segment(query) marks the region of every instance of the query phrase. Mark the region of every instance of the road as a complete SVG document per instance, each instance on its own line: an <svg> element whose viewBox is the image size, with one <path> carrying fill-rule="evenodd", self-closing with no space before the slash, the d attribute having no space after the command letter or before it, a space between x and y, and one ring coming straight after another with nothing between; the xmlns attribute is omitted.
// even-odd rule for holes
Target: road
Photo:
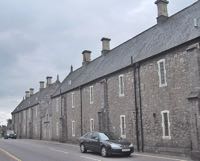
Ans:
<svg viewBox="0 0 200 161"><path fill-rule="evenodd" d="M56 142L40 141L36 140L20 139L15 140L9 139L8 140L0 139L0 161L134 161L185 161L189 161L190 160L186 158L174 157L164 155L160 155L141 153L135 153L133 154L129 157L112 157L104 158L97 154L90 152L82 154L79 149L80 148L76 145L68 144L64 144Z"/></svg>

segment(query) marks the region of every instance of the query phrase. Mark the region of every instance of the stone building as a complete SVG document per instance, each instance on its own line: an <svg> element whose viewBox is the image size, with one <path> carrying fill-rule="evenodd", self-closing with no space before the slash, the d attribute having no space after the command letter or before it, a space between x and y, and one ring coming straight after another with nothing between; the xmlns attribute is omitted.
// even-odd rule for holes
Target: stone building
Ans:
<svg viewBox="0 0 200 161"><path fill-rule="evenodd" d="M91 61L91 51L86 50L82 52L83 58L82 66L78 69L70 72L52 96L48 109L53 112L51 114L51 139L66 142L76 142L81 135L89 131L102 131L111 132L123 138L130 140L138 151L168 152L185 154L196 153L200 151L200 67L200 1L198 1L179 12L169 17L167 11L168 0L157 0L156 3L158 10L157 24L113 49L110 49L110 39L106 38L102 38L102 51L101 56ZM16 123L15 126L23 126L24 123ZM28 117L24 117L24 122L27 122ZM14 111L13 116L17 116Z"/></svg>
<svg viewBox="0 0 200 161"><path fill-rule="evenodd" d="M30 90L25 92L26 96L25 97L12 113L13 125L18 138L42 139L47 140L51 140L52 129L51 122L52 113L51 102L51 96L56 90L59 87L60 83L58 79L57 79L55 83L51 82L52 77L47 77L46 89L45 84L42 80L40 83L40 90L36 93L34 95L34 89L30 87Z"/></svg>

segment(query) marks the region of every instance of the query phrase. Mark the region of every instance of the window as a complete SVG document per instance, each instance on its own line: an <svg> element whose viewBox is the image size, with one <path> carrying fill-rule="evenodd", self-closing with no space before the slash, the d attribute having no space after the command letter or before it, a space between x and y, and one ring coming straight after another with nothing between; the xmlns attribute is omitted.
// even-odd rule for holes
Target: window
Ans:
<svg viewBox="0 0 200 161"><path fill-rule="evenodd" d="M126 131L125 133L126 126L125 119L125 115L121 115L120 118L120 122L121 136L122 138L126 138Z"/></svg>
<svg viewBox="0 0 200 161"><path fill-rule="evenodd" d="M37 136L37 125L35 125L35 133Z"/></svg>
<svg viewBox="0 0 200 161"><path fill-rule="evenodd" d="M59 122L57 122L56 125L56 134L58 137L59 133Z"/></svg>
<svg viewBox="0 0 200 161"><path fill-rule="evenodd" d="M162 87L167 86L166 75L165 63L165 59L162 59L157 62L158 64L158 69L159 83L159 87Z"/></svg>
<svg viewBox="0 0 200 161"><path fill-rule="evenodd" d="M90 104L93 104L94 97L93 92L93 86L90 86Z"/></svg>
<svg viewBox="0 0 200 161"><path fill-rule="evenodd" d="M162 118L162 127L163 135L163 139L171 139L170 132L170 128L169 115L169 111L165 110L167 111L163 111L161 112Z"/></svg>
<svg viewBox="0 0 200 161"><path fill-rule="evenodd" d="M31 108L29 108L29 118L31 118Z"/></svg>
<svg viewBox="0 0 200 161"><path fill-rule="evenodd" d="M38 107L36 105L35 114L37 118L38 112Z"/></svg>
<svg viewBox="0 0 200 161"><path fill-rule="evenodd" d="M75 134L75 121L72 121L72 135L74 138Z"/></svg>
<svg viewBox="0 0 200 161"><path fill-rule="evenodd" d="M56 112L60 111L59 110L59 98L56 98Z"/></svg>
<svg viewBox="0 0 200 161"><path fill-rule="evenodd" d="M72 102L72 108L74 108L74 93L71 94Z"/></svg>
<svg viewBox="0 0 200 161"><path fill-rule="evenodd" d="M94 131L94 119L90 119L90 130L91 132Z"/></svg>
<svg viewBox="0 0 200 161"><path fill-rule="evenodd" d="M119 96L124 96L124 75L120 75L119 78Z"/></svg>

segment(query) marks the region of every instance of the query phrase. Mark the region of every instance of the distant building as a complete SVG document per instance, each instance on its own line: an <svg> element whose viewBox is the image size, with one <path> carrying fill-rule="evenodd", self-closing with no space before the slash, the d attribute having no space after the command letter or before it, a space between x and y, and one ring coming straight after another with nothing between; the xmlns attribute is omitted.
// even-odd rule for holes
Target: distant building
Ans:
<svg viewBox="0 0 200 161"><path fill-rule="evenodd" d="M91 131L102 131L113 132L117 135L127 139L133 143L137 151L169 152L173 153L192 154L199 153L200 149L200 52L200 2L199 0L190 6L168 18L167 8L168 0L157 0L158 11L157 24L126 42L111 50L110 47L110 39L106 38L102 38L102 52L101 56L91 62L91 52L87 50L83 51L83 63L81 67L75 71L71 70L69 74L59 86L55 85L56 87L52 93L44 92L50 96L45 100L43 96L36 104L27 105L28 100L35 98L37 94L21 102L12 114L13 116L15 130L22 129L18 132L18 136L29 137L30 128L34 121L38 121L38 129L40 132L40 139L46 139L57 140L65 142L76 142L79 137L86 132ZM36 119L32 116L32 121L28 121L28 110L32 111L37 104L38 106L38 115L40 115L40 119ZM46 101L45 105L42 105L42 101Z"/></svg>

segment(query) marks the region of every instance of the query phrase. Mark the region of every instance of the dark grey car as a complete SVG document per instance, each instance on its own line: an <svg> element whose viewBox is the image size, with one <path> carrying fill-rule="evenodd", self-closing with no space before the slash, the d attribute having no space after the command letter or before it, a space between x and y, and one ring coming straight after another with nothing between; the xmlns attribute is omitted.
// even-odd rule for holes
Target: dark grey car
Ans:
<svg viewBox="0 0 200 161"><path fill-rule="evenodd" d="M103 157L105 157L111 155L126 155L128 156L135 151L134 150L133 144L124 139L118 139L112 135L99 132L89 132L79 138L80 144L80 149L82 153L84 153L88 150L100 153Z"/></svg>

